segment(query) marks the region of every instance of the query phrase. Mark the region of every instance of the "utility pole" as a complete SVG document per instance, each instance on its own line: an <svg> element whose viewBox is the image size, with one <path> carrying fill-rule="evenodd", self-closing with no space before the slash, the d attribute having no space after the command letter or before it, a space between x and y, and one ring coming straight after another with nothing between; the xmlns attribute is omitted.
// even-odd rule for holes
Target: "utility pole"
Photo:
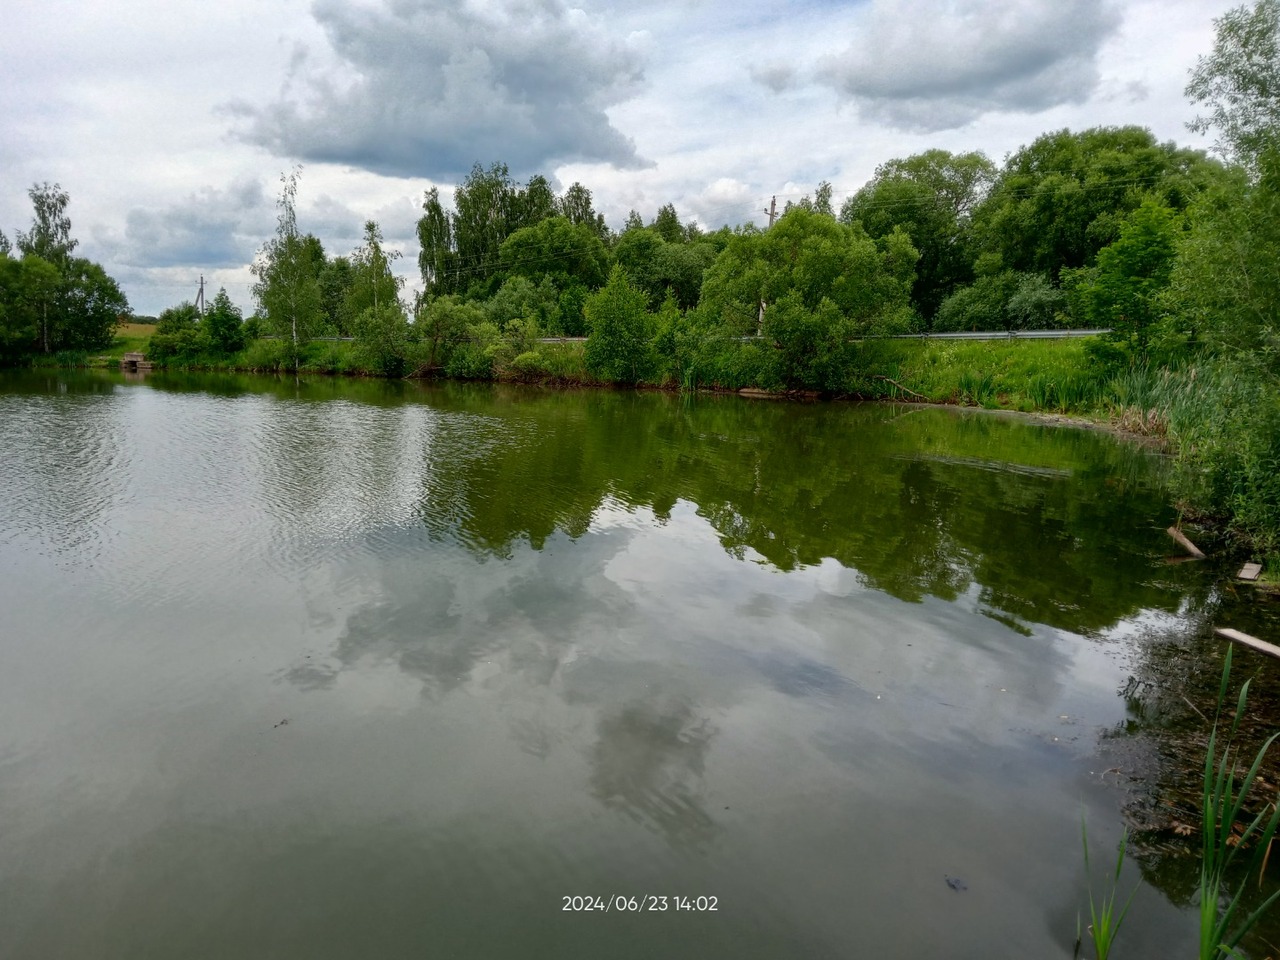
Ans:
<svg viewBox="0 0 1280 960"><path fill-rule="evenodd" d="M770 207L762 211L769 217L768 224L769 229L773 226L777 216L776 207L776 195L771 197ZM766 305L763 299L759 303L756 337L762 336L764 314Z"/></svg>
<svg viewBox="0 0 1280 960"><path fill-rule="evenodd" d="M199 284L199 289L197 297L196 304L200 317L203 318L205 311L204 280L203 276L201 274Z"/></svg>

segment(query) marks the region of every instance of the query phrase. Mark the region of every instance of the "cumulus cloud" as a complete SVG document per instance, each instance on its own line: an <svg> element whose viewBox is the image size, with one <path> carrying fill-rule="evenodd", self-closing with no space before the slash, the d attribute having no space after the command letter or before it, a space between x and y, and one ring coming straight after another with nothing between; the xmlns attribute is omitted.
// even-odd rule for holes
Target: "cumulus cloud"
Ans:
<svg viewBox="0 0 1280 960"><path fill-rule="evenodd" d="M1035 112L1059 105L1086 102L1099 83L1098 48L1120 27L1120 16L1110 0L917 0L877 0L861 33L843 53L825 58L818 66L818 78L854 102L863 116L899 129L928 132L959 127L993 111Z"/></svg>
<svg viewBox="0 0 1280 960"><path fill-rule="evenodd" d="M710 229L727 222L737 223L752 219L759 200L758 191L745 182L730 177L722 177L711 182L695 194L686 196L683 206L687 207L696 221Z"/></svg>
<svg viewBox="0 0 1280 960"><path fill-rule="evenodd" d="M125 214L123 234L106 233L98 238L98 244L111 262L134 267L164 267L186 265L213 267L239 266L247 262L274 227L273 201L265 196L261 182L245 178L224 189L206 188L177 202L161 208L134 207Z"/></svg>
<svg viewBox="0 0 1280 960"><path fill-rule="evenodd" d="M317 0L312 10L332 49L332 62L313 54L292 57L288 79L278 101L258 108L240 101L230 106L241 122L237 136L281 155L348 165L386 175L423 177L455 182L477 162L505 161L516 173L529 173L570 161L606 162L620 168L643 166L632 141L612 126L605 110L634 96L644 77L636 47L609 35L599 22L557 0L472 0L380 0L372 6L329 0Z"/></svg>

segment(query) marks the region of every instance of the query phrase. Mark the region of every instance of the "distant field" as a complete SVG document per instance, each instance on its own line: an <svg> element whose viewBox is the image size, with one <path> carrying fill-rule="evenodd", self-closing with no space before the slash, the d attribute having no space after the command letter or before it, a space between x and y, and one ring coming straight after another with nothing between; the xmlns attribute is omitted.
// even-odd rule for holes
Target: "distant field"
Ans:
<svg viewBox="0 0 1280 960"><path fill-rule="evenodd" d="M128 352L145 352L148 341L155 331L155 325L147 323L125 323L117 327L115 338L111 346L97 355L107 358L117 360Z"/></svg>

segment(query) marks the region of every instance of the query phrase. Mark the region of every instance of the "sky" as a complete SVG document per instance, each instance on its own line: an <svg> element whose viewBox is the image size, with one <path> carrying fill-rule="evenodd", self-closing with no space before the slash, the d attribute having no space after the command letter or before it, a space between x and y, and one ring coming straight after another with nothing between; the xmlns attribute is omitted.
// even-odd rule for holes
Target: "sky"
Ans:
<svg viewBox="0 0 1280 960"><path fill-rule="evenodd" d="M984 152L997 162L1046 131L1128 124L1147 126L1160 139L1210 150L1212 142L1185 129L1196 112L1183 93L1191 66L1213 46L1213 20L1240 0L733 0L221 0L216 4L160 0L7 0L0 48L0 228L11 241L31 224L31 184L56 181L68 192L77 252L103 264L142 315L194 298L202 275L209 295L222 285L247 314L253 311L249 265L275 228L281 176L299 164L298 227L321 238L329 255L348 253L359 244L365 220L378 220L411 294L417 273L415 228L425 189L437 185L445 202L474 163L505 162L520 181L541 172L559 189L582 181L614 230L634 208L649 222L665 202L706 228L764 220L770 197L796 201L828 179L837 204L872 177L878 164L933 148Z"/></svg>

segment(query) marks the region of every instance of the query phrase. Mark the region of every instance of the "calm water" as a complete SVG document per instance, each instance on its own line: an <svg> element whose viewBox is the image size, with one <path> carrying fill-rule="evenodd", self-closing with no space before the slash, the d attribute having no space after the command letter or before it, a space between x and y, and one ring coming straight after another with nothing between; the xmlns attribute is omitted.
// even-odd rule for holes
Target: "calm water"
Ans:
<svg viewBox="0 0 1280 960"><path fill-rule="evenodd" d="M1202 569L1165 564L1172 513L1155 458L1096 433L951 410L350 382L151 377L144 385L106 376L25 374L0 377L0 952L5 958L1070 957L1086 886L1079 841L1082 814L1103 861L1121 833L1120 795L1099 738L1126 725L1133 706L1122 694L1142 635L1183 630ZM1150 882L1140 891L1121 939L1131 957L1190 952L1195 919ZM666 912L565 912L565 898L666 897Z"/></svg>

